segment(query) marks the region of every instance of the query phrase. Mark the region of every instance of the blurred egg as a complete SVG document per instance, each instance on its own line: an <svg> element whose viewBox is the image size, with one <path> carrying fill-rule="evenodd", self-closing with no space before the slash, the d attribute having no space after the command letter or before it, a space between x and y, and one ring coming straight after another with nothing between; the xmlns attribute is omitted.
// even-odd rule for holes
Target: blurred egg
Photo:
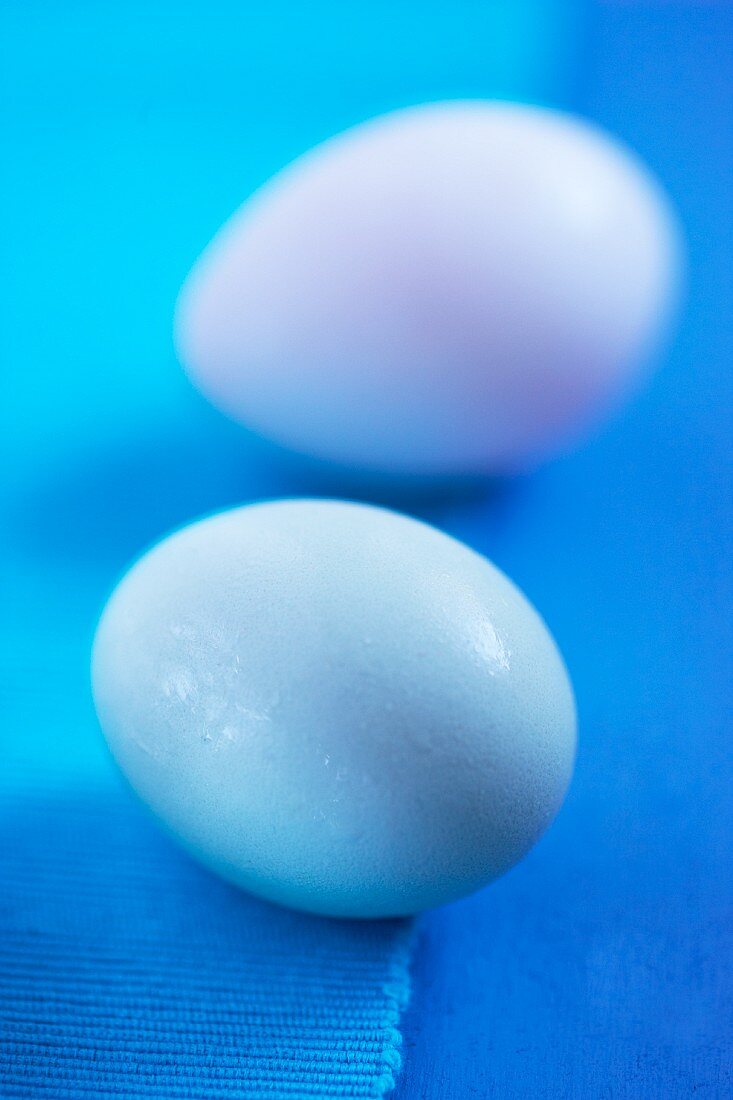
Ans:
<svg viewBox="0 0 733 1100"><path fill-rule="evenodd" d="M138 562L117 587L102 616L93 651L93 686L98 715L112 752L134 788L190 852L229 880L276 902L332 916L377 917L412 913L465 895L500 875L524 855L554 818L568 786L576 747L574 698L561 657L543 622L519 591L488 561L455 540L418 521L375 507L331 501L284 501L235 509L196 523L165 539Z"/></svg>
<svg viewBox="0 0 733 1100"><path fill-rule="evenodd" d="M521 469L563 446L620 399L654 350L671 312L679 269L677 231L665 197L643 165L617 142L578 119L536 107L460 100L397 111L341 134L302 157L270 181L226 224L195 266L180 295L176 323L177 350L193 381L221 409L266 437L297 451L370 471L428 474L506 473Z"/></svg>

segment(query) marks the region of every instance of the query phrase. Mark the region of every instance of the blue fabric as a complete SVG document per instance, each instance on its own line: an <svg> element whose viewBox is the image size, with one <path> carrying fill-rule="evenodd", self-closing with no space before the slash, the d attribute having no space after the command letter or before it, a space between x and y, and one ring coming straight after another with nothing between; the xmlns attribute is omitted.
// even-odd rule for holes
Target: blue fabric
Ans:
<svg viewBox="0 0 733 1100"><path fill-rule="evenodd" d="M2 767L0 778L0 1095L11 1097L379 1097L392 1085L398 1060L398 1019L408 991L409 923L341 924L298 916L255 902L211 877L175 849L120 784L102 746L89 698L88 651L96 615L119 573L146 545L173 527L220 506L293 492L340 491L255 445L196 398L173 359L170 336L173 301L188 267L218 225L259 182L310 145L347 125L391 107L449 95L566 95L572 82L575 3L510 2L491 5L290 3L31 2L1 6L2 127L4 270L1 286L5 405L3 518Z"/></svg>
<svg viewBox="0 0 733 1100"><path fill-rule="evenodd" d="M431 510L429 517L497 560L541 608L561 644L577 689L580 726L579 759L567 803L547 836L520 866L480 895L430 915L413 964L413 997L404 1022L405 1068L396 1088L398 1100L483 1098L561 1100L715 1100L733 1095L733 1013L730 972L733 943L733 784L731 743L733 710L733 263L733 5L643 2L597 5L578 106L638 149L669 187L683 219L690 260L684 317L659 371L633 402L582 449L486 502L457 503Z"/></svg>
<svg viewBox="0 0 733 1100"><path fill-rule="evenodd" d="M4 892L0 954L2 1005L1 1095L5 1097L67 1096L250 1097L377 1097L392 1087L399 1062L398 1016L407 996L408 923L358 924L311 919L255 901L209 876L167 843L155 825L130 805L126 795L107 786L53 789L39 783L9 798L4 791L0 870Z"/></svg>

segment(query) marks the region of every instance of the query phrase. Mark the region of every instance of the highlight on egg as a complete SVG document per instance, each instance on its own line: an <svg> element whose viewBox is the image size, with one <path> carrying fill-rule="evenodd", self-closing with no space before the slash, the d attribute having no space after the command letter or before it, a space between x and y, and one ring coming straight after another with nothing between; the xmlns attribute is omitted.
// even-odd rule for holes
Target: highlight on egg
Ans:
<svg viewBox="0 0 733 1100"><path fill-rule="evenodd" d="M661 188L636 156L607 134L576 117L533 106L484 101L453 101L403 109L355 127L314 148L264 185L226 224L196 263L179 296L175 326L178 354L195 385L218 407L259 434L296 451L364 471L408 475L504 474L521 470L568 446L634 388L668 330L677 296L681 250L675 217Z"/></svg>
<svg viewBox="0 0 733 1100"><path fill-rule="evenodd" d="M185 847L211 869L255 894L285 905L327 915L367 918L410 914L466 895L501 875L525 855L551 822L564 798L575 758L576 720L572 689L560 654L544 623L520 591L483 556L424 523L381 508L335 501L288 500L233 509L195 523L166 538L134 564L110 598L97 629L93 655L93 691L100 722L110 748L131 785Z"/></svg>

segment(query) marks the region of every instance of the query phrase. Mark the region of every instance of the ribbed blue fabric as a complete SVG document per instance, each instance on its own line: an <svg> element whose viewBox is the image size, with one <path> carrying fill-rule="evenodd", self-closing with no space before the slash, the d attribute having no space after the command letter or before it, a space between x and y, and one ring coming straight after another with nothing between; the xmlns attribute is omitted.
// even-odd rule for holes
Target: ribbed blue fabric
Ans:
<svg viewBox="0 0 733 1100"><path fill-rule="evenodd" d="M247 1097L379 1097L391 1088L399 1061L398 1015L407 995L408 926L403 923L348 923L309 918L258 902L215 879L174 848L122 789L58 790L36 789L5 796L0 840L2 1037L0 1057L0 1093L6 1097L64 1096Z"/></svg>

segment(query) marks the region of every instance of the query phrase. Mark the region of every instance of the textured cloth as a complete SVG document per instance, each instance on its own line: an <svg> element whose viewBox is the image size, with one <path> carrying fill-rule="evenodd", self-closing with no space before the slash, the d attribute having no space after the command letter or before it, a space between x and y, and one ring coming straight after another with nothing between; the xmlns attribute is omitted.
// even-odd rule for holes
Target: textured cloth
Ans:
<svg viewBox="0 0 733 1100"><path fill-rule="evenodd" d="M172 846L124 793L113 788L54 794L48 791L6 799L3 813L0 866L2 884L0 1093L4 1096L91 1095L182 1097L379 1097L392 1086L399 1061L397 1021L407 993L407 924L334 922L305 917L258 902L210 876Z"/></svg>

